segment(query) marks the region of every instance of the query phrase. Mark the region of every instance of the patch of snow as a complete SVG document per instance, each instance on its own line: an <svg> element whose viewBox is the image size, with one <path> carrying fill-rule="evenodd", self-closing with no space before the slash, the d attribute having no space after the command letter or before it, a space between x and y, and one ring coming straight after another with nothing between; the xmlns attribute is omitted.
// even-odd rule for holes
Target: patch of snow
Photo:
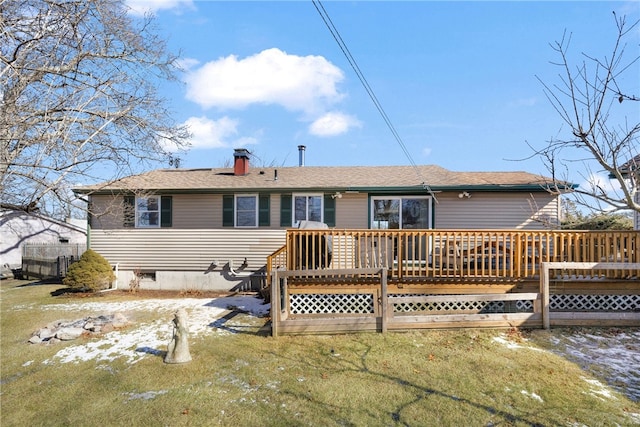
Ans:
<svg viewBox="0 0 640 427"><path fill-rule="evenodd" d="M525 349L535 351L543 351L541 349L527 345L521 345L523 344L508 339L503 336L498 336L493 338L494 341L502 345L503 345L509 349Z"/></svg>
<svg viewBox="0 0 640 427"><path fill-rule="evenodd" d="M538 395L536 393L530 392L532 393L525 391L527 390L522 390L521 393L527 397L531 398L540 402L540 403L544 403L543 399Z"/></svg>
<svg viewBox="0 0 640 427"><path fill-rule="evenodd" d="M243 296L233 296L216 298L211 300L195 298L157 299L144 299L119 302L93 302L58 304L50 304L41 306L41 310L82 311L117 311L121 312L128 311L168 311L173 312L180 308L191 309L201 308L204 309L208 307L226 310L230 308L240 310L258 317L263 317L269 313L270 305L265 303L262 299L249 295ZM20 308L23 309L32 309L31 305Z"/></svg>
<svg viewBox="0 0 640 427"><path fill-rule="evenodd" d="M551 329L549 335L545 338L536 338L540 340L546 340L552 347L551 351L577 364L583 369L603 379L613 388L635 401L640 401L640 328L563 328L559 329ZM494 338L494 341L512 349L524 349L546 351L509 340L505 334ZM599 382L592 384L591 395L602 399L615 397L605 385Z"/></svg>
<svg viewBox="0 0 640 427"><path fill-rule="evenodd" d="M522 346L501 336L497 337L494 337L493 340L498 343L510 349L519 349L526 348Z"/></svg>
<svg viewBox="0 0 640 427"><path fill-rule="evenodd" d="M585 329L577 328L558 331L554 340L550 341L554 344L553 352L566 356L570 360L578 364L584 369L595 373L606 380L610 385L635 401L640 401L640 328L604 328L598 329L599 334L594 334L594 329Z"/></svg>
<svg viewBox="0 0 640 427"><path fill-rule="evenodd" d="M234 386L243 391L244 394L255 392L259 389L259 385L253 385L246 381L237 377L236 375L232 374L228 374L226 375L218 377L218 384L229 384ZM219 390L220 393L226 393L226 391Z"/></svg>
<svg viewBox="0 0 640 427"><path fill-rule="evenodd" d="M166 390L163 390L159 391L151 391L139 393L124 393L130 397L126 400L128 401L137 400L139 399L144 400L150 400L160 395L166 394L167 392Z"/></svg>
<svg viewBox="0 0 640 427"><path fill-rule="evenodd" d="M166 318L149 323L138 324L126 329L113 331L105 334L98 339L83 344L67 346L59 351L51 358L44 361L45 364L62 363L74 363L92 360L109 362L119 358L125 358L127 363L132 364L149 355L160 355L171 339L173 331L172 314L179 308L187 309L188 316L189 337L194 337L205 334L229 335L232 328L225 327L220 320L228 312L228 308L245 312L257 317L264 317L269 311L269 305L253 295L216 298L212 300L192 298L164 299L153 299L118 302L92 302L44 305L42 310L61 310L66 312L87 311L106 313L137 311L152 311Z"/></svg>
<svg viewBox="0 0 640 427"><path fill-rule="evenodd" d="M593 387L590 390L590 394L603 400L606 398L612 400L616 400L616 398L607 387L606 385L597 380L583 377L580 378Z"/></svg>
<svg viewBox="0 0 640 427"><path fill-rule="evenodd" d="M30 304L24 304L16 305L12 307L12 310L17 311L31 310L34 308L34 304L32 303Z"/></svg>

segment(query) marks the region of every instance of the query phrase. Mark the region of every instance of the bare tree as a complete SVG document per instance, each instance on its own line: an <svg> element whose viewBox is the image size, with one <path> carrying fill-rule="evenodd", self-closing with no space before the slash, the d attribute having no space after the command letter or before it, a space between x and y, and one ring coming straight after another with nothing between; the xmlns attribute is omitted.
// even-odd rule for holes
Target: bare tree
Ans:
<svg viewBox="0 0 640 427"><path fill-rule="evenodd" d="M614 12L617 34L610 56L598 58L582 53L583 61L575 66L570 65L569 52L571 37L565 33L562 40L551 45L561 60L553 65L560 66L559 83L547 84L538 77L543 86L546 96L562 120L564 129L569 129L568 136L552 138L543 149L535 150L535 155L540 156L554 178L568 181L569 172L576 170L588 184L587 188L579 187L574 190L577 203L597 211L612 210L632 210L640 212L640 204L635 196L639 186L640 163L638 138L640 130L638 109L633 108L630 117L620 110L629 103L638 102L640 79L638 79L637 33L632 30L638 26L638 21L629 26L625 17L617 17ZM626 39L633 36L633 57L626 58ZM596 175L610 181L605 184L594 178Z"/></svg>
<svg viewBox="0 0 640 427"><path fill-rule="evenodd" d="M167 147L185 147L188 131L174 123L165 99L158 94L156 85L160 82L176 80L176 57L167 52L165 42L156 34L151 16L140 19L130 17L121 0L0 0L0 170L2 178L0 192L2 203L29 210L39 209L56 217L67 211L74 196L70 190L72 186L116 179L162 161L174 160Z"/></svg>

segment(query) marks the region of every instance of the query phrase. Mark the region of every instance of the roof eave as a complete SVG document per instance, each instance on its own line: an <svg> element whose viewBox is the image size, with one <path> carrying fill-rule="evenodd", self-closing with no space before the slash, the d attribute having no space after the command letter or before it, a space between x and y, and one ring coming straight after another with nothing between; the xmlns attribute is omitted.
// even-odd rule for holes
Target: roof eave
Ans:
<svg viewBox="0 0 640 427"><path fill-rule="evenodd" d="M284 193L307 192L336 192L383 193L387 194L394 193L416 193L467 191L502 192L521 192L525 191L544 192L554 189L562 191L568 191L577 188L578 184L558 183L550 183L545 185L541 184L495 184L473 185L433 186L420 185L414 186L343 186L321 187L257 187L235 188L154 188L140 189L140 191L159 194L209 194L214 193L219 194L248 193ZM136 190L121 188L103 189L75 188L73 193L85 195L107 195L130 194Z"/></svg>

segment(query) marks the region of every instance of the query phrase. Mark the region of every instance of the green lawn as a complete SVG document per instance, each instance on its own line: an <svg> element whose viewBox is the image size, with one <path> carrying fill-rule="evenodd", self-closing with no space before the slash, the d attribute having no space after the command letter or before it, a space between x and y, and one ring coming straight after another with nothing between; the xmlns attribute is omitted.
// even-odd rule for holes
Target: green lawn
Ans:
<svg viewBox="0 0 640 427"><path fill-rule="evenodd" d="M60 351L79 342L66 342L50 345L33 345L26 343L34 330L60 318L73 318L92 313L70 309L93 300L103 303L116 303L141 297L134 294L110 294L89 298L52 296L62 285L19 286L27 282L1 281L1 426L206 426L211 425L246 426L616 426L639 425L640 406L607 386L603 381L573 363L534 344L537 338L545 338L554 331L440 330L401 333L282 337L275 339L264 333L266 320L241 313L228 319L221 334L209 325L210 333L199 334L190 339L192 362L180 365L164 364L161 352L150 352L134 362L120 357L108 362L94 359L65 363L54 357ZM136 320L129 330L152 324L161 315L156 311L137 310L126 314ZM99 338L80 338L85 344L101 342Z"/></svg>

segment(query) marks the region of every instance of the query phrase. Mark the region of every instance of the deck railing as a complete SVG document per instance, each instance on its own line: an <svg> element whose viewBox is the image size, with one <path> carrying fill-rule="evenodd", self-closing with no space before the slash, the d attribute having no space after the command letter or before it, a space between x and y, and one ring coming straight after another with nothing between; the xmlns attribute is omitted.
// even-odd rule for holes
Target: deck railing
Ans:
<svg viewBox="0 0 640 427"><path fill-rule="evenodd" d="M617 262L640 263L640 231L533 231L511 230L384 230L289 229L287 233L286 244L268 258L267 267L268 279L274 269L297 270L373 268L386 268L391 279L428 278L459 278L532 279L540 277L541 262ZM612 279L628 277L640 277L640 270L594 270L586 272L582 270L556 272L560 275Z"/></svg>
<svg viewBox="0 0 640 427"><path fill-rule="evenodd" d="M280 248L271 254L267 257L266 270L267 286L271 285L272 272L276 270L285 270L287 267L287 246L285 245Z"/></svg>

